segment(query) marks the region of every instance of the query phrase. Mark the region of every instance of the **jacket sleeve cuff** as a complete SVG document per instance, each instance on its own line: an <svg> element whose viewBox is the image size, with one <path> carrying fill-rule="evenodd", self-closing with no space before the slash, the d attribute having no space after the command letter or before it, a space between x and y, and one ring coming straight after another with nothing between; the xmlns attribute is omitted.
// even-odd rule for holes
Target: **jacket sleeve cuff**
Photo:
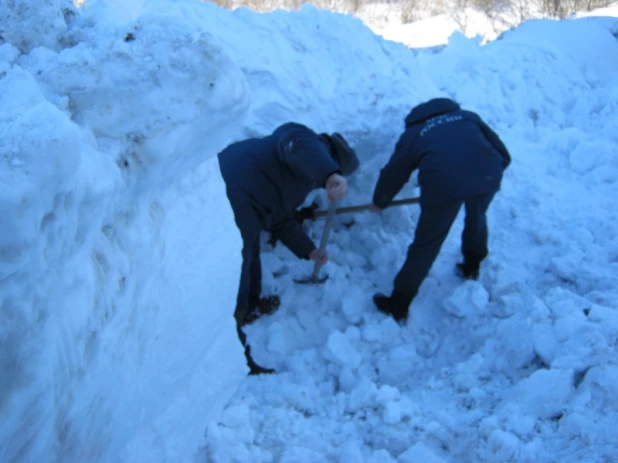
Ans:
<svg viewBox="0 0 618 463"><path fill-rule="evenodd" d="M293 219L289 218L272 230L276 238L280 240L285 246L299 258L304 259L309 259L309 255L312 250L316 248L315 244L313 242L302 229L301 225Z"/></svg>
<svg viewBox="0 0 618 463"><path fill-rule="evenodd" d="M386 199L383 197L375 197L374 195L373 204L376 206L381 209L385 209L389 206L392 201L393 200Z"/></svg>
<svg viewBox="0 0 618 463"><path fill-rule="evenodd" d="M380 178L374 191L373 199L372 200L373 204L381 209L386 209L391 203L393 198L386 192L384 190L383 185Z"/></svg>

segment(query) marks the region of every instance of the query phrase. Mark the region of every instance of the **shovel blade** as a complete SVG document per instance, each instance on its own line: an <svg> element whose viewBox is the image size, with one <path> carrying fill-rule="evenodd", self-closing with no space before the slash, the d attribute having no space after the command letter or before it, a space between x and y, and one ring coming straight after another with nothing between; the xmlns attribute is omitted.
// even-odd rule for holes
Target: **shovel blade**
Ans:
<svg viewBox="0 0 618 463"><path fill-rule="evenodd" d="M332 224L333 218L335 211L335 202L330 202L327 218L324 228L320 245L318 252L320 256L324 256L324 252ZM305 284L323 284L328 278L328 274L320 278L319 275L320 269L322 265L316 261L314 266L314 270L312 274L308 279L304 280L295 280L296 283Z"/></svg>
<svg viewBox="0 0 618 463"><path fill-rule="evenodd" d="M315 277L311 276L306 279L294 279L295 282L299 284L322 284L327 281L329 277L328 275L325 275L321 277Z"/></svg>

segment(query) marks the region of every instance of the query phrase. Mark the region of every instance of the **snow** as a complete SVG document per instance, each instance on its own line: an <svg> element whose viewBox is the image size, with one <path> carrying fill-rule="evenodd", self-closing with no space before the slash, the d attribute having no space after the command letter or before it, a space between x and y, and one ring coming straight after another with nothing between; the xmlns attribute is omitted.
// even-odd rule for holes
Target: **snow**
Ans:
<svg viewBox="0 0 618 463"><path fill-rule="evenodd" d="M376 35L358 19L305 6L299 11L261 14L242 8L230 12L197 0L86 1L79 9L67 1L38 2L0 2L0 218L0 460L9 462L72 461L109 462L459 462L614 461L618 448L614 424L618 417L618 214L614 204L618 186L618 52L616 8L564 21L532 20L488 43L436 25L421 46L445 44L441 50L415 50ZM436 96L448 96L480 114L502 135L514 158L489 212L491 253L477 282L461 282L452 271L459 257L460 216L412 306L410 321L403 327L374 309L370 295L387 291L411 241L418 212L416 205L336 217L328 247L330 261L321 270L330 277L323 285L296 285L292 279L310 274L312 266L280 246L263 245L264 292L281 295L281 309L245 328L257 362L277 369L276 375L249 377L233 318L242 246L215 156L229 141L266 134L280 123L295 119L319 131L341 131L357 149L363 164L351 178L345 205L369 203L379 168L387 161L411 106ZM305 224L318 243L324 221ZM419 194L413 180L399 196ZM326 206L322 192L307 197Z"/></svg>
<svg viewBox="0 0 618 463"><path fill-rule="evenodd" d="M63 38L67 31L67 27L75 13L73 2L69 0L48 0L42 3L25 0L3 0L0 4L0 15L3 19L2 26L0 30L0 43L6 42L16 47L22 52L27 53L40 46L59 51L63 46Z"/></svg>
<svg viewBox="0 0 618 463"><path fill-rule="evenodd" d="M482 37L493 41L498 35L488 18L483 14L470 9L466 9L456 17L445 13L433 16L412 22L389 21L385 23L377 22L368 14L366 20L375 32L387 40L403 43L410 48L426 48L439 47L447 44L450 36L457 31L462 33L469 38ZM361 13L361 17L365 19L365 15Z"/></svg>

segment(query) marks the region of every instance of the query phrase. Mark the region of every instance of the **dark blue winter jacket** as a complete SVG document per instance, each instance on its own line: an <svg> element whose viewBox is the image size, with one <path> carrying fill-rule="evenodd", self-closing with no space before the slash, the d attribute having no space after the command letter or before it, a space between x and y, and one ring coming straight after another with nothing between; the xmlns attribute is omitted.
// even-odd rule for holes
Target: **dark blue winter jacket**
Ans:
<svg viewBox="0 0 618 463"><path fill-rule="evenodd" d="M381 208L386 208L408 180L415 169L419 169L418 179L421 190L421 204L434 205L467 198L477 195L492 194L499 190L503 172L510 163L511 158L507 149L496 133L475 113L461 109L457 103L449 99L441 98L431 100L415 107L405 119L405 129L396 146L395 152L382 170L374 192L373 204Z"/></svg>
<svg viewBox="0 0 618 463"><path fill-rule="evenodd" d="M300 258L306 258L315 247L314 243L304 232L298 222L292 219L291 215L313 189L324 187L327 178L334 173L340 173L340 168L331 155L326 141L304 125L293 123L287 123L277 128L271 135L261 138L254 138L232 144L219 154L219 164L226 186L228 196L233 208L236 201L249 201L257 215L262 229L273 232L279 240Z"/></svg>

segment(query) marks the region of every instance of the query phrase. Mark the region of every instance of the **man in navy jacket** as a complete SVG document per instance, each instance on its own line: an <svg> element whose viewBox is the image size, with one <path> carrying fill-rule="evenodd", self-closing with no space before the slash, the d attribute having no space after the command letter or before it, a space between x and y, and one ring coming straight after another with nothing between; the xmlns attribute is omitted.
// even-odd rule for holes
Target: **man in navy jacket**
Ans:
<svg viewBox="0 0 618 463"><path fill-rule="evenodd" d="M486 212L494 195L500 188L503 172L511 161L509 152L496 133L475 113L461 109L457 102L444 98L437 98L416 106L405 119L405 130L397 143L395 152L382 170L374 191L372 210L380 211L388 206L410 177L414 170L419 169L418 178L421 191L421 212L413 241L408 250L407 258L395 279L393 292L390 297L377 293L374 297L374 302L379 310L392 316L399 322L407 319L409 306L430 269L462 205L465 204L465 222L461 247L463 262L457 265L458 275L468 279L477 279L481 262L488 254Z"/></svg>
<svg viewBox="0 0 618 463"><path fill-rule="evenodd" d="M329 256L319 254L316 246L293 217L294 210L302 204L309 193L315 188L325 188L329 201L338 201L344 197L348 185L343 175L349 175L360 165L355 153L340 134L318 134L303 125L291 122L278 127L271 135L261 138L253 138L232 144L219 154L220 167L226 186L227 195L234 212L235 219L243 240L242 256L243 260L235 315L239 337L245 348L245 352L252 374L272 372L259 366L252 360L242 327L260 302L261 284L260 235L262 230L269 231L299 258L313 260L323 265Z"/></svg>

